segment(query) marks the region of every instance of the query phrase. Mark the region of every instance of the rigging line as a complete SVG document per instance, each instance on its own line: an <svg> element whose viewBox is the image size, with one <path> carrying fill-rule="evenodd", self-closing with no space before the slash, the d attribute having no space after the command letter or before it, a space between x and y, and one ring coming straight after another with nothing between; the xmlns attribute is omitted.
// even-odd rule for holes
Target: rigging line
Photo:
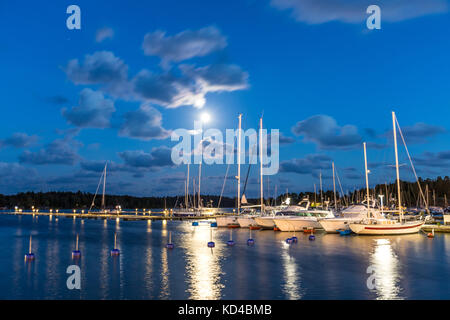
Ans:
<svg viewBox="0 0 450 320"><path fill-rule="evenodd" d="M93 199L89 210L88 212L90 212L95 204L96 195L97 195L99 189L104 173L104 172L103 170L97 187L97 188Z"/></svg>
<svg viewBox="0 0 450 320"><path fill-rule="evenodd" d="M344 199L345 205L348 206L348 204L346 200L345 195L343 191L343 190L340 179L338 172L336 169L336 166L335 169L336 176L338 180L339 185L342 195Z"/></svg>
<svg viewBox="0 0 450 320"><path fill-rule="evenodd" d="M423 192L414 166L404 138L401 128L398 121L396 117L395 116L396 123L405 148L407 154L412 168L414 174L419 188L420 194L422 197L426 205L427 211L428 209L429 205L425 198L425 196Z"/></svg>
<svg viewBox="0 0 450 320"><path fill-rule="evenodd" d="M219 210L220 206L224 190L226 183L227 178L229 169L230 168L230 164L228 164L226 172L225 177L222 188L218 203L218 208Z"/></svg>
<svg viewBox="0 0 450 320"><path fill-rule="evenodd" d="M247 173L245 182L242 194L244 195L246 190L248 180L251 167L252 160L251 162L249 158L249 165ZM254 145L253 150L255 150L256 146L255 147ZM254 154L253 155L254 157Z"/></svg>

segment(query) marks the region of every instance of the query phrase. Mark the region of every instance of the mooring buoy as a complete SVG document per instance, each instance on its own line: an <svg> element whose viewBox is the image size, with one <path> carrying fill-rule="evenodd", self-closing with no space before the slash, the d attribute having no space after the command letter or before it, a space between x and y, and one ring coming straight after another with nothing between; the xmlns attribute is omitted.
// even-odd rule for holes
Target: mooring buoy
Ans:
<svg viewBox="0 0 450 320"><path fill-rule="evenodd" d="M171 240L171 231L169 231L169 241L166 245L166 248L169 249L173 249L174 247L174 245Z"/></svg>
<svg viewBox="0 0 450 320"><path fill-rule="evenodd" d="M233 241L232 236L232 229L230 229L230 238L227 242L227 246L233 246L235 245L235 241Z"/></svg>
<svg viewBox="0 0 450 320"><path fill-rule="evenodd" d="M26 253L24 258L26 262L30 261L34 261L35 259L35 255L36 254L32 253L32 237L30 234L29 247L29 252L27 254Z"/></svg>
<svg viewBox="0 0 450 320"><path fill-rule="evenodd" d="M287 238L286 241L287 244L292 244L293 242L292 238Z"/></svg>
<svg viewBox="0 0 450 320"><path fill-rule="evenodd" d="M192 226L199 226L199 223L197 221L193 221L195 222L192 222Z"/></svg>
<svg viewBox="0 0 450 320"><path fill-rule="evenodd" d="M111 256L118 256L120 255L120 251L121 250L117 249L117 235L115 232L114 237L114 247L111 251L111 253L110 251Z"/></svg>
<svg viewBox="0 0 450 320"><path fill-rule="evenodd" d="M212 235L212 228L210 228L210 240L207 244L208 247L211 248L215 247L215 243L213 242Z"/></svg>
<svg viewBox="0 0 450 320"><path fill-rule="evenodd" d="M79 259L81 257L81 253L78 248L79 238L78 234L77 233L76 240L76 248L73 252L72 250L72 259Z"/></svg>
<svg viewBox="0 0 450 320"><path fill-rule="evenodd" d="M247 245L250 246L254 245L254 241L255 242L253 238L252 237L252 230L250 227L249 232L249 239L247 241Z"/></svg>

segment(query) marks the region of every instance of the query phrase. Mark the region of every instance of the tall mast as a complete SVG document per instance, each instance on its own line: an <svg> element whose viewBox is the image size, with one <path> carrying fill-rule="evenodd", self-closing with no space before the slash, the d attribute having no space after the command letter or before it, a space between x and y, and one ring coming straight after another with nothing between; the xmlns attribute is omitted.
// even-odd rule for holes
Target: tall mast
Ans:
<svg viewBox="0 0 450 320"><path fill-rule="evenodd" d="M365 142L363 143L364 149L365 167L366 186L367 196L367 208L368 218L370 214L370 205L369 200L370 202L369 184L368 176L369 172L367 162L367 155L366 144Z"/></svg>
<svg viewBox="0 0 450 320"><path fill-rule="evenodd" d="M188 161L187 167L187 171L186 188L187 192L186 193L186 197L185 201L186 209L188 208L189 204L189 178L190 180L189 173L189 169L190 165Z"/></svg>
<svg viewBox="0 0 450 320"><path fill-rule="evenodd" d="M104 178L103 181L103 189L102 200L102 204L101 204L103 211L105 208L105 191L106 181L106 177L107 161L105 164L103 178Z"/></svg>
<svg viewBox="0 0 450 320"><path fill-rule="evenodd" d="M264 207L263 187L263 150L262 131L262 122L263 120L261 116L260 121L260 129L259 136L260 144L259 148L260 162L260 187L261 213L265 212L264 211Z"/></svg>
<svg viewBox="0 0 450 320"><path fill-rule="evenodd" d="M240 194L240 163L241 157L240 159L241 153L241 130L242 114L239 114L238 119L239 119L238 134L238 151L237 156L238 172L237 179L238 183L237 190L237 212L239 215L241 203Z"/></svg>
<svg viewBox="0 0 450 320"><path fill-rule="evenodd" d="M335 209L337 213L337 201L336 192L335 175L335 166L333 161L332 163L333 177L333 181L334 197Z"/></svg>
<svg viewBox="0 0 450 320"><path fill-rule="evenodd" d="M322 181L322 172L320 169L320 193L321 205L323 208L323 196Z"/></svg>
<svg viewBox="0 0 450 320"><path fill-rule="evenodd" d="M195 178L193 178L193 205L194 209L196 206L195 201L196 203L196 191Z"/></svg>
<svg viewBox="0 0 450 320"><path fill-rule="evenodd" d="M397 144L397 138L396 121L396 117L395 112L392 112L393 125L394 145L395 151L396 169L397 181L398 197L398 201L400 217L400 222L403 222L403 214L401 196L400 176L399 171L398 151Z"/></svg>
<svg viewBox="0 0 450 320"><path fill-rule="evenodd" d="M201 176L202 160L199 165L199 173L198 190L198 208L202 207L201 206L201 198L200 194L201 180Z"/></svg>
<svg viewBox="0 0 450 320"><path fill-rule="evenodd" d="M316 188L316 184L314 184L314 201L315 207L317 204L317 195Z"/></svg>

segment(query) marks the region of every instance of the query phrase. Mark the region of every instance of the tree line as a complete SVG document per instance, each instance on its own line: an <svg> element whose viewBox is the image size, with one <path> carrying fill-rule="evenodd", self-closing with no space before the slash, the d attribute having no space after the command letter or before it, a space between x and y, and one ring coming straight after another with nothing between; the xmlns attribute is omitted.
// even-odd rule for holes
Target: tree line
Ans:
<svg viewBox="0 0 450 320"><path fill-rule="evenodd" d="M25 192L12 195L0 195L0 208L5 209L14 209L14 207L29 209L33 206L37 208L80 209L89 209L95 194L80 191L74 192L54 192ZM163 197L139 197L127 195L105 195L105 203L107 208L113 208L119 205L123 208L132 209L139 209L172 208L184 205L184 195ZM446 176L433 179L419 179L422 190L430 206L448 206L450 191L450 178ZM319 202L323 199L332 203L334 199L333 190L325 190L321 193L305 192L281 194L276 198L265 198L265 205L278 205L288 197L291 198L291 204L296 204L306 197L313 201ZM409 207L416 206L424 206L417 182L401 181L402 199L402 204ZM397 196L396 181L388 184L377 185L370 189L371 196L384 195L385 204L395 203ZM337 198L340 204L360 202L366 198L365 187L343 195L338 193ZM217 207L220 197L216 195L202 195L203 206ZM220 201L220 207L232 208L236 206L236 197L222 197ZM98 209L101 203L101 196L97 196L94 207ZM258 204L260 199L247 199L250 204Z"/></svg>

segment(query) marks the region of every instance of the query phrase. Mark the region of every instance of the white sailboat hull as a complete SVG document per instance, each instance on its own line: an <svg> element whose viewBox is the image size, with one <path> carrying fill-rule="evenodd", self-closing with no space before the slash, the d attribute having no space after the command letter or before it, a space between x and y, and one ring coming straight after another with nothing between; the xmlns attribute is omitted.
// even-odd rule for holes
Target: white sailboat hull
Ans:
<svg viewBox="0 0 450 320"><path fill-rule="evenodd" d="M237 224L237 216L225 216L223 217L216 217L216 222L218 227L226 227L230 225L234 225Z"/></svg>
<svg viewBox="0 0 450 320"><path fill-rule="evenodd" d="M272 229L275 227L274 218L272 217L257 217L255 218L254 219L256 224L260 227L264 229Z"/></svg>
<svg viewBox="0 0 450 320"><path fill-rule="evenodd" d="M314 229L321 228L321 226L319 222L318 223L318 218L314 217L304 217L306 218L302 218L280 219L276 218L275 217L274 222L277 228L281 231L287 232L292 231L302 231L303 229L312 228L316 228Z"/></svg>
<svg viewBox="0 0 450 320"><path fill-rule="evenodd" d="M244 217L246 216L237 218L237 221L240 227L243 228L250 228L248 227L252 226L256 225L255 218L253 217Z"/></svg>
<svg viewBox="0 0 450 320"><path fill-rule="evenodd" d="M320 224L323 229L328 233L337 233L339 229L349 229L349 225L352 223L358 222L362 220L361 218L352 219L350 218L335 218L331 219L323 219L319 221Z"/></svg>
<svg viewBox="0 0 450 320"><path fill-rule="evenodd" d="M424 223L423 221L419 222L415 221L415 222L400 223L388 224L373 224L353 223L349 225L350 228L354 233L364 235L397 235L410 234L419 232Z"/></svg>

